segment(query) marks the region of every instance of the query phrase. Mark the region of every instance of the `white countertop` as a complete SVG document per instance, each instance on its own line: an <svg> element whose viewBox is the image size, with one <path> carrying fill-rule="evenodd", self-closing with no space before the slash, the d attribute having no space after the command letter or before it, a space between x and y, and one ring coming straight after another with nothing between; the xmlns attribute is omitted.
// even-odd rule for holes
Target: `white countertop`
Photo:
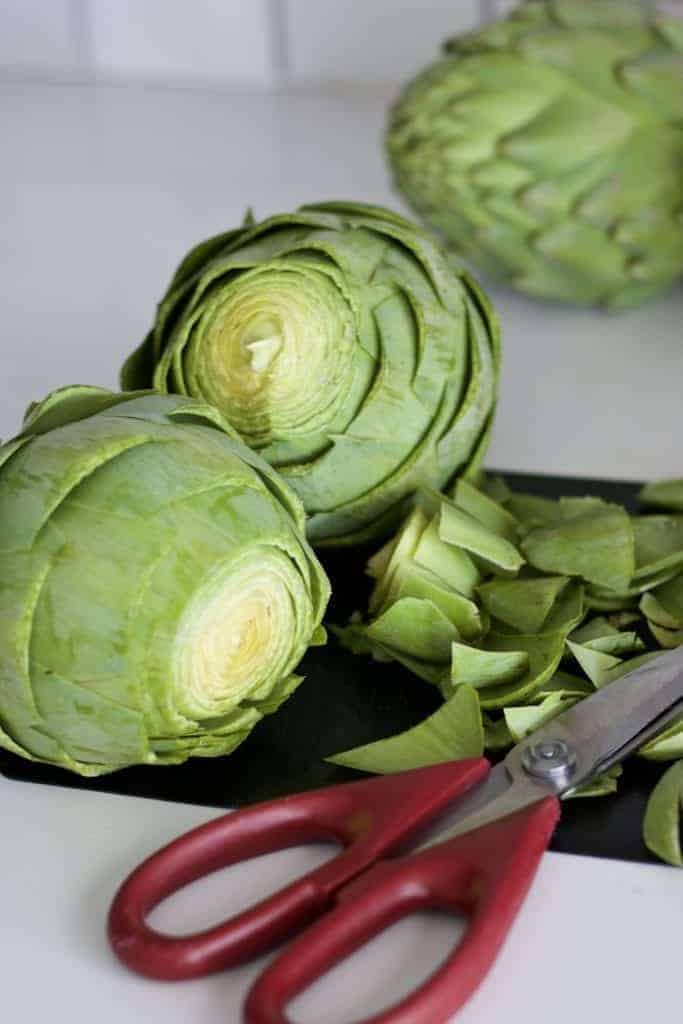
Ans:
<svg viewBox="0 0 683 1024"><path fill-rule="evenodd" d="M0 130L4 143L0 171L0 268L2 284L0 335L4 377L0 435L13 434L26 404L61 383L84 382L115 386L117 367L147 327L171 272L189 244L237 222L247 204L260 216L315 199L347 197L395 204L377 144L385 108L382 97L243 94L126 87L49 86L7 81L0 85ZM117 883L142 856L179 832L211 816L206 809L10 782L0 776L0 939L3 1013L9 1020L118 1024L122 1019L157 1024L215 1024L239 1020L240 997L257 966L190 984L171 986L140 980L116 965L102 936L106 909ZM505 364L501 403L489 464L508 469L640 479L683 474L681 383L683 379L683 291L677 291L634 312L614 317L534 303L500 289L491 290L503 323ZM578 1020L629 1023L676 1017L680 1000L680 939L683 920L683 875L673 869L550 854L492 976L458 1019L465 1024L491 1024L500 1020L575 1024ZM399 927L386 942L337 972L328 983L297 1003L297 1023L340 1024L380 1006L380 992L419 979L453 938L445 922L420 918ZM158 911L156 921L194 927L234 908L231 897L238 889L244 903L283 880L282 863L273 858L241 868L236 883L217 877ZM288 856L289 878L312 859L300 851Z"/></svg>

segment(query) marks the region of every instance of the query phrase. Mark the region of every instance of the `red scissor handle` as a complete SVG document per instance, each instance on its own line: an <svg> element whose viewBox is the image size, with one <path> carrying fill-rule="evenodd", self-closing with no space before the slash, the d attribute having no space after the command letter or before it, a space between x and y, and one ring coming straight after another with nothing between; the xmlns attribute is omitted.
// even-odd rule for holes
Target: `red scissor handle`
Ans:
<svg viewBox="0 0 683 1024"><path fill-rule="evenodd" d="M223 816L182 836L147 859L124 881L111 906L108 924L109 939L117 956L131 968L150 977L173 980L197 977L249 960L306 924L331 906L335 893L488 774L489 762L481 758L437 765L395 775L339 785L273 801ZM246 911L217 926L197 934L178 937L161 934L147 925L146 916L159 902L187 884L218 869L261 854L320 840L339 842L346 848L331 860Z"/></svg>
<svg viewBox="0 0 683 1024"><path fill-rule="evenodd" d="M419 988L395 1006L366 1020L364 1024L444 1024L465 1002L489 970L522 903L559 818L559 801L549 796L538 803L507 818L408 857L378 863L341 892L338 906L294 940L255 982L246 1001L245 1018L246 1024L290 1024L284 1009L292 999L333 966L387 927L413 912L430 908L469 914L467 934L444 964Z"/></svg>

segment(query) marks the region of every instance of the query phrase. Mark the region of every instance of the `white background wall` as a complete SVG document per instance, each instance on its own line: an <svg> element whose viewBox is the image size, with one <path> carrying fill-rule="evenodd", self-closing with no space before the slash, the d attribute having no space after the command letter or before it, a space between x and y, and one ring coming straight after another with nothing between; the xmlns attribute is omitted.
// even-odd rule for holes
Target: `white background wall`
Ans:
<svg viewBox="0 0 683 1024"><path fill-rule="evenodd" d="M509 0L261 0L0 0L0 75L52 79L145 79L179 84L208 83L258 87L342 83L369 86L403 80L435 56L442 40L491 17L496 10L512 6Z"/></svg>
<svg viewBox="0 0 683 1024"><path fill-rule="evenodd" d="M368 87L402 81L435 57L441 42L450 35L465 31L515 6L517 0L0 0L0 76L86 80L150 80L173 84L206 84L262 88L272 86L317 86L328 83ZM683 12L683 0L639 0L644 4Z"/></svg>

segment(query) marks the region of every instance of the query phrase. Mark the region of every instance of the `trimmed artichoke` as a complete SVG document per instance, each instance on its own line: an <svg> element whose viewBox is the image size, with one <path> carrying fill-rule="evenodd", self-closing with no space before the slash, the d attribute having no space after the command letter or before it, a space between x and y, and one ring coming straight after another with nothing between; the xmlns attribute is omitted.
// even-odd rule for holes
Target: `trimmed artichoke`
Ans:
<svg viewBox="0 0 683 1024"><path fill-rule="evenodd" d="M635 305L674 283L683 272L683 20L657 13L637 0L529 0L506 18L446 44L444 57L409 84L392 109L386 142L396 185L416 211L474 265L509 282L523 293L584 305L599 304L616 309Z"/></svg>
<svg viewBox="0 0 683 1024"><path fill-rule="evenodd" d="M124 389L147 387L199 397L216 406L244 440L278 470L300 497L308 514L308 536L317 545L354 543L386 531L401 518L406 502L419 486L443 487L457 474L474 473L486 448L497 391L499 350L497 322L485 298L468 276L448 265L442 252L414 224L387 210L355 203L329 202L252 223L199 244L182 261L159 307L152 331L122 369Z"/></svg>
<svg viewBox="0 0 683 1024"><path fill-rule="evenodd" d="M128 765L181 763L189 757L226 754L238 745L264 715L275 710L300 681L292 672L310 644L324 641L321 621L329 594L327 579L303 536L304 518L300 503L266 463L244 446L216 411L191 399L142 393L122 396L99 388L71 387L55 392L29 410L21 435L0 447L0 731L0 745L20 755L94 776Z"/></svg>

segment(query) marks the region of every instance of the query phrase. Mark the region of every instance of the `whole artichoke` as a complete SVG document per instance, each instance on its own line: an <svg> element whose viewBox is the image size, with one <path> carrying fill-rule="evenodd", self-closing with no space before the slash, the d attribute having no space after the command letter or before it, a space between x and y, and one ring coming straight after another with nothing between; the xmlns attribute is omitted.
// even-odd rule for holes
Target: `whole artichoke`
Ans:
<svg viewBox="0 0 683 1024"><path fill-rule="evenodd" d="M416 211L474 265L505 279L522 292L583 305L600 304L614 309L635 305L672 284L683 272L683 19L653 13L652 6L632 0L529 0L505 19L445 45L445 56L409 84L392 109L386 142L396 185Z"/></svg>
<svg viewBox="0 0 683 1024"><path fill-rule="evenodd" d="M265 714L275 710L301 680L292 672L310 644L324 641L321 621L329 594L327 579L303 536L304 514L297 499L260 458L238 441L216 411L188 398L145 394L120 395L93 387L70 387L54 393L30 410L21 434L0 448L0 747L92 777L127 765L180 763L189 757L228 754Z"/></svg>
<svg viewBox="0 0 683 1024"><path fill-rule="evenodd" d="M216 406L246 442L278 470L304 502L310 539L317 545L353 543L383 532L398 520L417 486L444 486L456 475L475 471L485 450L497 393L499 350L497 322L485 298L468 275L452 268L439 248L415 225L388 210L355 203L328 202L246 225L199 244L182 261L161 303L151 332L122 369L123 388L148 387L200 397Z"/></svg>

